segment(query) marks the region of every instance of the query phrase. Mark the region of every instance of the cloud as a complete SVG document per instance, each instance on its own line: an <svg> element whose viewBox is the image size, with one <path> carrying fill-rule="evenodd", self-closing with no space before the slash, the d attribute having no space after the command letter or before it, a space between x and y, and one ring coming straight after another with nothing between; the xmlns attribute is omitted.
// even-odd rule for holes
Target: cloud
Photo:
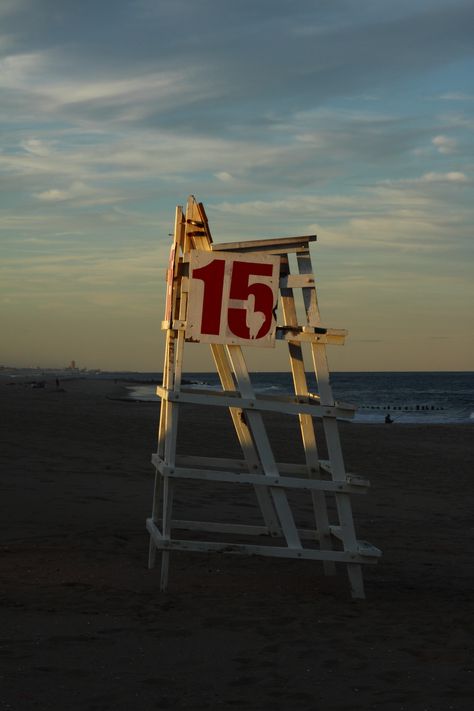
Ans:
<svg viewBox="0 0 474 711"><path fill-rule="evenodd" d="M424 194L411 190L401 182L393 184L381 182L349 194L338 194L316 193L309 195L293 195L283 198L271 200L255 200L243 202L230 202L212 203L212 210L221 213L265 219L274 215L282 222L294 220L296 216L303 220L314 218L321 220L347 219L377 215L394 209L417 210L429 211L432 207L432 201Z"/></svg>
<svg viewBox="0 0 474 711"><path fill-rule="evenodd" d="M91 194L91 189L81 182L76 182L66 189L50 189L34 195L39 200L47 202L55 202L73 199L79 197L83 197Z"/></svg>
<svg viewBox="0 0 474 711"><path fill-rule="evenodd" d="M218 179L224 182L228 182L233 180L233 176L229 173L225 171L220 171L215 174Z"/></svg>
<svg viewBox="0 0 474 711"><path fill-rule="evenodd" d="M441 172L431 171L417 177L407 178L396 180L386 180L378 182L378 187L387 190L391 189L395 191L398 189L405 189L411 186L415 187L425 184L445 183L458 184L462 184L471 182L469 177L464 173L460 171L455 171Z"/></svg>
<svg viewBox="0 0 474 711"><path fill-rule="evenodd" d="M64 189L53 188L34 194L35 198L46 203L53 203L71 201L77 201L81 206L90 205L102 205L121 201L125 198L119 195L107 194L107 191L103 189L99 190L80 181L75 181L68 188Z"/></svg>
<svg viewBox="0 0 474 711"><path fill-rule="evenodd" d="M106 76L99 80L90 80L84 79L73 82L51 81L38 88L35 93L40 93L49 103L49 110L67 109L73 106L75 111L79 110L90 111L100 108L114 108L118 111L122 107L139 105L141 112L146 105L173 107L189 102L192 89L192 77L194 70L188 72L178 71L141 73L124 78L116 78L112 76ZM138 115L131 113L132 120ZM122 119L128 118L122 114Z"/></svg>
<svg viewBox="0 0 474 711"><path fill-rule="evenodd" d="M432 183L465 183L469 182L468 178L463 172L457 171L453 171L444 173L430 172L424 174L420 179L419 177L419 182Z"/></svg>
<svg viewBox="0 0 474 711"><path fill-rule="evenodd" d="M49 145L45 142L41 140L34 138L28 138L30 139L23 140L20 145L26 152L38 156L48 156L50 153L50 149Z"/></svg>
<svg viewBox="0 0 474 711"><path fill-rule="evenodd" d="M11 92L10 101L26 100L25 109L34 107L45 114L60 111L65 115L106 125L111 121L129 121L139 125L186 128L196 133L226 132L251 126L252 121L262 125L271 107L277 107L281 116L317 106L337 97L363 95L468 56L472 50L470 30L474 12L469 4L454 3L417 5L417 12L403 2L400 11L365 2L365 11L356 11L350 2L339 3L335 10L331 3L297 2L224 3L206 0L198 5L194 2L127 3L122 1L94 4L94 18L98 27L103 20L105 29L99 32L92 28L88 12L81 12L81 4L63 1L60 13L52 2L50 12L32 2L28 13L6 26L13 33L21 33L20 47L28 50L6 58L0 69L1 84ZM178 30L184 16L192 32ZM317 43L309 29L317 31Z"/></svg>
<svg viewBox="0 0 474 711"><path fill-rule="evenodd" d="M88 119L101 125L107 117L119 122L142 121L159 107L159 111L167 111L191 103L197 94L211 98L213 90L202 81L196 82L197 65L190 69L157 70L144 66L137 68L135 74L129 67L123 75L117 76L117 70L102 72L100 78L92 78L88 75L64 77L61 71L64 59L58 50L47 50L40 52L9 55L0 60L0 88L9 92L3 102L15 104L20 100L25 111L29 109L47 118L61 114L64 119Z"/></svg>
<svg viewBox="0 0 474 711"><path fill-rule="evenodd" d="M457 142L455 139L442 135L438 135L432 139L432 142L440 153L445 154L450 154L455 152L457 147Z"/></svg>
<svg viewBox="0 0 474 711"><path fill-rule="evenodd" d="M18 90L29 84L34 89L34 82L36 78L40 77L47 66L47 58L51 56L49 51L33 52L9 54L0 60L0 86L5 89Z"/></svg>
<svg viewBox="0 0 474 711"><path fill-rule="evenodd" d="M470 101L474 100L474 94L469 94L462 92L447 92L447 93L440 95L438 98L442 100L449 101Z"/></svg>
<svg viewBox="0 0 474 711"><path fill-rule="evenodd" d="M474 130L474 119L470 113L458 111L459 112L453 112L442 114L438 117L439 121L443 123L445 127L458 129L472 131Z"/></svg>
<svg viewBox="0 0 474 711"><path fill-rule="evenodd" d="M463 203L462 195L455 201L453 191L457 193L456 186L468 183L470 179L463 173L454 171L445 173L427 173L417 178L394 181L380 181L346 194L329 194L320 192L312 195L292 195L280 199L214 202L209 207L208 213L216 223L230 226L231 232L238 223L242 232L247 224L253 224L254 234L258 234L265 230L267 234L304 234L315 233L330 247L362 249L361 255L374 254L388 250L401 253L405 252L434 253L467 248L470 239L472 218L470 205Z"/></svg>

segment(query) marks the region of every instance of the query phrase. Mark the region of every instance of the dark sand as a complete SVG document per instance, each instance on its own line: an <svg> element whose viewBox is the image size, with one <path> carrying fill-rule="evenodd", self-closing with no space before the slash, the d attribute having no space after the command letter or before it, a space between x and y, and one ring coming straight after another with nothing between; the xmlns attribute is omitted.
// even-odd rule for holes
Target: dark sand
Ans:
<svg viewBox="0 0 474 711"><path fill-rule="evenodd" d="M357 533L384 551L379 565L364 567L367 601L352 601L344 567L336 578L324 578L319 563L200 554L173 553L169 593L159 593L159 570L147 571L148 536L144 524L151 511L152 471L150 460L158 418L158 405L107 399L120 391L111 382L73 381L63 383L66 392L55 392L54 382L43 390L0 381L1 423L1 651L0 708L22 711L32 709L98 710L171 709L234 709L435 711L474 709L473 427L466 426L340 426L347 468L372 480L370 495L352 497ZM251 517L250 499L237 488L209 494L183 484L177 512L192 517ZM179 447L192 453L207 453L210 438L201 413L189 408L181 419L187 432ZM293 459L299 455L288 421L273 417L271 423L280 459ZM212 415L213 454L238 454L227 427Z"/></svg>

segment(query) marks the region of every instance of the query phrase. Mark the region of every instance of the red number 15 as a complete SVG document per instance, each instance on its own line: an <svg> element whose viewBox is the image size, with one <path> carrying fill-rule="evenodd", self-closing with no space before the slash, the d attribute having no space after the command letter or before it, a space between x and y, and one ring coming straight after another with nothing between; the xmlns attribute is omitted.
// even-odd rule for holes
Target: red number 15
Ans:
<svg viewBox="0 0 474 711"><path fill-rule="evenodd" d="M232 268L229 298L247 302L247 308L239 308L229 307L227 317L229 329L237 337L248 340L263 337L270 331L272 323L273 297L273 291L269 285L261 282L249 284L251 276L272 276L273 268L271 264L235 261ZM221 318L225 268L225 259L215 259L205 266L192 271L192 277L202 280L204 284L204 290L201 326L201 334L219 335Z"/></svg>

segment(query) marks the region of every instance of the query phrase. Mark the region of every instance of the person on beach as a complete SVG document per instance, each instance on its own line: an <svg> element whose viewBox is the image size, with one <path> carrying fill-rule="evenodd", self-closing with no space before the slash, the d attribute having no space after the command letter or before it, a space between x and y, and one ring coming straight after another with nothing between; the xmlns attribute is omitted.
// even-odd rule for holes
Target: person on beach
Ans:
<svg viewBox="0 0 474 711"><path fill-rule="evenodd" d="M390 413L387 413L385 417L385 422L386 424L390 424L393 423L393 419L391 418Z"/></svg>

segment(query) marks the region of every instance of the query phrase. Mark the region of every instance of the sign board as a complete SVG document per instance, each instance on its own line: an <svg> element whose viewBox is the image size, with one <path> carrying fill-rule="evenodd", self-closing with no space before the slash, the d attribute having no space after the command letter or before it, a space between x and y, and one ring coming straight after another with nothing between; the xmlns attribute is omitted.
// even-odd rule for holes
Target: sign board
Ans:
<svg viewBox="0 0 474 711"><path fill-rule="evenodd" d="M256 253L209 252L201 250L191 250L190 255L187 323L185 335L186 340L197 342L271 347L275 346L277 296L279 286L280 256Z"/></svg>

